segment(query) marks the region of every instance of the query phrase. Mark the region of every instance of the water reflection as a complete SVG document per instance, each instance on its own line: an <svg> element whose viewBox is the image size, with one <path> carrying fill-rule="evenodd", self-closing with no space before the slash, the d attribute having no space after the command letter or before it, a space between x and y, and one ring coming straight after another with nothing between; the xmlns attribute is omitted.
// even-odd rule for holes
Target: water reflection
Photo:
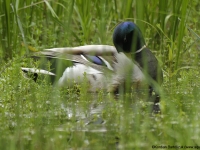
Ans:
<svg viewBox="0 0 200 150"><path fill-rule="evenodd" d="M145 92L138 94L138 90L136 95L136 93L135 93L124 95L115 95L101 94L100 96L97 94L91 93L87 94L87 98L89 98L89 100L85 101L78 100L78 101L65 104L62 105L62 107L65 107L66 114L69 120L75 120L76 122L76 126L74 126L72 130L74 131L95 132L105 132L108 130L107 127L114 126L122 119L118 118L117 118L118 120L114 117L120 117L120 112L123 116L125 112L127 115L127 117L133 113L138 113L138 109L145 108L149 104L141 99L146 99ZM58 130L61 131L63 127L59 127ZM109 124L107 124L107 121L109 121ZM112 120L113 122L110 121Z"/></svg>
<svg viewBox="0 0 200 150"><path fill-rule="evenodd" d="M80 147L84 146L89 147L102 147L102 143L108 143L105 145L106 149L123 149L123 147L120 143L120 134L126 134L128 128L129 129L134 128L136 122L139 115L140 117L142 112L141 110L146 108L146 104L149 104L146 101L146 93L144 92L139 94L134 93L121 95L97 94L88 93L85 95L81 95L85 98L81 101L81 97L78 101L64 102L62 106L65 111L68 118L67 123L63 124L55 129L62 134L66 132L70 132L69 142L81 142Z"/></svg>

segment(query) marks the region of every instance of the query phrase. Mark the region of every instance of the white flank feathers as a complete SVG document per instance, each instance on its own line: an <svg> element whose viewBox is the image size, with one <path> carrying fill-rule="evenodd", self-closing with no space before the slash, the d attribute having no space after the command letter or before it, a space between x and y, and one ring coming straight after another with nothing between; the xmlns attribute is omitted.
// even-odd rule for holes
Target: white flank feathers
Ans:
<svg viewBox="0 0 200 150"><path fill-rule="evenodd" d="M128 78L130 79L131 84L136 84L137 87L137 84L141 84L141 82L144 82L145 78L144 74L143 73L139 67L135 64L123 53L119 53L116 55L117 63L114 64L114 68L115 70L113 75L111 81L110 85L108 87L108 91L111 92L121 85L122 83L123 85Z"/></svg>
<svg viewBox="0 0 200 150"><path fill-rule="evenodd" d="M130 80L131 84L136 84L144 81L145 78L140 68L135 64L128 58L126 56L124 53L117 53L116 55L117 63L114 64L114 71L106 74L106 73L97 70L91 67L82 64L78 64L78 63L71 67L67 68L66 69L63 74L61 78L59 79L58 84L59 87L64 87L68 86L69 87L74 85L74 83L79 84L83 83L83 82L87 81L90 85L89 91L98 91L99 89L103 89L109 91L107 92L112 92L116 90L120 85L125 83L128 77Z"/></svg>
<svg viewBox="0 0 200 150"><path fill-rule="evenodd" d="M75 64L74 66L67 68L66 69L63 74L61 78L59 79L58 83L57 83L59 87L64 87L69 86L67 87L74 86L74 83L79 84L80 84L86 81L87 82L90 84L90 88L89 91L94 91L92 92L99 90L97 89L102 89L106 88L103 81L104 81L104 74L101 72L88 66L86 66L82 64Z"/></svg>

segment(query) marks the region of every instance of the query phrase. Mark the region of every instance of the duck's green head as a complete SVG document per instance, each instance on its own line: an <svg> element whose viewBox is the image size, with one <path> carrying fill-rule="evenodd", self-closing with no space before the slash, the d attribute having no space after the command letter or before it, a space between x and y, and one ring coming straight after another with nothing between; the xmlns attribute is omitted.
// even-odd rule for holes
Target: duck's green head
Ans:
<svg viewBox="0 0 200 150"><path fill-rule="evenodd" d="M115 29L113 35L113 42L118 52L124 52L126 53L135 52L140 49L145 45L145 42L141 32L138 26L132 22L131 21L127 21L119 24Z"/></svg>

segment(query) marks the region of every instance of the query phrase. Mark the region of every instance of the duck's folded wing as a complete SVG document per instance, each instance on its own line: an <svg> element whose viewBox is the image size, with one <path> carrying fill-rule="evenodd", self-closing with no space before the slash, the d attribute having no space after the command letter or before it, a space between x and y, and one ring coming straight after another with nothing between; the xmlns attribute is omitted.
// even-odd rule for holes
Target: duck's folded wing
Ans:
<svg viewBox="0 0 200 150"><path fill-rule="evenodd" d="M54 58L59 59L69 60L76 63L79 63L90 66L98 70L102 71L106 69L111 70L113 70L113 61L115 60L115 56L117 53L115 47L107 45L87 45L83 46L75 47L55 48L49 49L45 49L42 51L35 53L35 56L38 57ZM100 62L100 63L98 62L99 60Z"/></svg>
<svg viewBox="0 0 200 150"><path fill-rule="evenodd" d="M86 46L70 47L54 48L46 49L43 51L41 52L44 54L48 52L51 52L51 54L59 54L57 53L67 54L78 55L82 54L91 55L102 56L115 55L117 52L116 48L114 46L106 45L84 45Z"/></svg>

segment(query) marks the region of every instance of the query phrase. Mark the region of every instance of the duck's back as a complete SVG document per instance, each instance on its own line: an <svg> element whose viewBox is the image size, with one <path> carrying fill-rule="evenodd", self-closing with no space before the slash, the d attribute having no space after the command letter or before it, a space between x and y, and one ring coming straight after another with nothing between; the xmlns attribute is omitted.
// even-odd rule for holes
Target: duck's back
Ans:
<svg viewBox="0 0 200 150"><path fill-rule="evenodd" d="M159 65L158 61L157 59L151 51L147 48L146 47L143 51L137 54L136 55L135 59L143 69L147 71L148 75L154 80L158 82L160 84L162 84L163 78L163 74L160 66Z"/></svg>

